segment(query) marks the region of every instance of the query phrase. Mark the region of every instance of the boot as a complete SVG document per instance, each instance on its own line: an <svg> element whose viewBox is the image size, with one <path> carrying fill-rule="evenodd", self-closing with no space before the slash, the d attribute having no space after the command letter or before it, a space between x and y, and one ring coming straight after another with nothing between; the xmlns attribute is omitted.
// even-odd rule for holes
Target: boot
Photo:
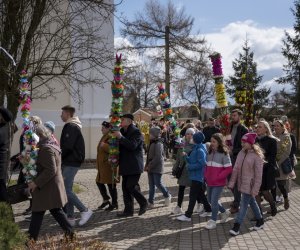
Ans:
<svg viewBox="0 0 300 250"><path fill-rule="evenodd" d="M270 204L271 210L271 216L273 216L273 217L277 214L277 210L276 203L274 202Z"/></svg>
<svg viewBox="0 0 300 250"><path fill-rule="evenodd" d="M284 198L284 206L285 210L289 209L290 205L289 203L289 199L288 198Z"/></svg>

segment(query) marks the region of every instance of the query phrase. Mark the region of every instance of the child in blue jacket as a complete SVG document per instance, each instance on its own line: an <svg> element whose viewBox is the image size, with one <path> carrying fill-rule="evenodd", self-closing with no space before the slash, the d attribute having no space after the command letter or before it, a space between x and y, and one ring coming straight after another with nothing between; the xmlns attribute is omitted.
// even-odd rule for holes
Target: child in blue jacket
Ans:
<svg viewBox="0 0 300 250"><path fill-rule="evenodd" d="M187 167L190 178L192 182L190 190L188 210L186 211L184 215L177 217L178 220L183 221L191 221L191 217L193 213L194 207L196 203L197 198L200 198L203 203L206 212L211 212L211 207L204 192L204 169L206 165L206 160L207 152L206 147L203 143L205 137L202 132L198 132L193 135L193 139L194 145L192 151L189 156L186 154Z"/></svg>

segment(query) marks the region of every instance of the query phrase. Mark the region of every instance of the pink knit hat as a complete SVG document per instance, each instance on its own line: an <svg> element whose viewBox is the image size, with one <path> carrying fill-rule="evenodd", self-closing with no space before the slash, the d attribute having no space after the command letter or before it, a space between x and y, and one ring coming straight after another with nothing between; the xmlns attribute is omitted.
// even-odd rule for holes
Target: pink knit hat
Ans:
<svg viewBox="0 0 300 250"><path fill-rule="evenodd" d="M255 141L257 134L255 133L248 133L244 135L241 140L244 142L246 142L252 145L256 142Z"/></svg>

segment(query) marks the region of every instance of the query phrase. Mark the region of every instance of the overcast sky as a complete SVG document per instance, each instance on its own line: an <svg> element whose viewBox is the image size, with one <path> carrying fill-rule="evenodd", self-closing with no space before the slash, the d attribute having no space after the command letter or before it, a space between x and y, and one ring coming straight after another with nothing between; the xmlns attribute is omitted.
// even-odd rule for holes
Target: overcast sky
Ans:
<svg viewBox="0 0 300 250"><path fill-rule="evenodd" d="M179 8L185 8L186 13L194 18L194 34L199 31L206 39L210 45L212 49L221 53L223 58L223 70L225 77L233 73L232 62L241 50L247 36L250 46L254 54L254 60L257 61L259 74L264 75L263 80L264 84L272 87L272 93L283 87L274 83L274 78L282 75L282 67L284 60L281 54L282 39L284 38L284 31L292 32L295 20L290 9L294 6L294 0L217 0L213 1L205 0L171 0ZM130 20L134 20L134 14L138 11L142 11L146 0L124 0L117 9L116 16L125 16ZM119 41L121 23L115 17L115 37ZM167 3L167 0L160 0L161 3Z"/></svg>

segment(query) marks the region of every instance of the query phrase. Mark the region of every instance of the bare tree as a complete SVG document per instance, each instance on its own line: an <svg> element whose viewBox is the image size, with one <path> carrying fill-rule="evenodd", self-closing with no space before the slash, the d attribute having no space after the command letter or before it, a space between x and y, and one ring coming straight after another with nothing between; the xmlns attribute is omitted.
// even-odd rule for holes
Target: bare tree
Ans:
<svg viewBox="0 0 300 250"><path fill-rule="evenodd" d="M184 60L183 65L184 63L184 70L181 74L183 77L179 79L179 83L177 86L178 92L183 101L187 101L188 103L196 105L200 110L204 105L209 103L213 100L214 92L214 84L211 71L210 66L208 59L208 53L199 53L197 57L195 54L193 60Z"/></svg>
<svg viewBox="0 0 300 250"><path fill-rule="evenodd" d="M16 60L17 64L14 68L1 52L0 55L0 77L1 81L0 94L0 105L3 105L4 97L7 96L8 108L16 115L18 103L18 75L22 69L28 69L29 79L32 83L33 98L47 97L55 94L55 90L52 86L53 81L58 83L72 94L76 95L77 91L71 83L76 82L80 84L101 84L112 79L106 79L102 72L104 68L111 67L110 63L113 56L111 43L109 35L103 36L102 29L110 22L113 29L112 14L115 6L111 0L87 0L83 1L53 0L0 0L0 46L4 47Z"/></svg>
<svg viewBox="0 0 300 250"><path fill-rule="evenodd" d="M156 0L149 0L146 4L144 10L136 14L134 21L130 21L124 20L124 27L121 31L122 37L128 37L135 46L127 49L144 49L155 48L161 50L159 58L163 58L165 67L165 72L164 70L165 77L164 81L166 85L166 91L170 96L170 90L171 74L170 70L174 61L171 60L172 55L176 55L177 58L181 57L185 59L185 55L181 50L194 51L201 51L204 40L198 36L191 36L194 19L186 14L184 8L178 9L170 0L165 7ZM165 56L161 56L162 52Z"/></svg>

